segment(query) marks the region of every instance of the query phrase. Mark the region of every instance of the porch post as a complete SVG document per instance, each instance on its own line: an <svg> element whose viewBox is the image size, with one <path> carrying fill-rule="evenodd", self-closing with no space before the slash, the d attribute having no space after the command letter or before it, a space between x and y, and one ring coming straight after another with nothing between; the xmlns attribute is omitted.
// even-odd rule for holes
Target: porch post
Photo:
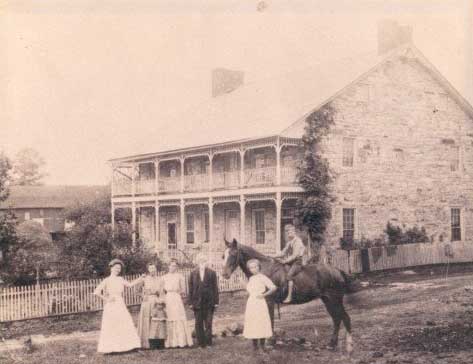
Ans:
<svg viewBox="0 0 473 364"><path fill-rule="evenodd" d="M281 198L281 193L277 191L276 196L275 202L276 208L276 250L278 253L281 249L281 212L283 200Z"/></svg>
<svg viewBox="0 0 473 364"><path fill-rule="evenodd" d="M180 179L181 185L181 193L184 193L184 188L185 184L184 181L184 171L185 157L183 156L180 157L181 171Z"/></svg>
<svg viewBox="0 0 473 364"><path fill-rule="evenodd" d="M185 204L184 199L181 199L180 204L180 234L181 248L184 248L186 239L185 237L186 233L185 218Z"/></svg>
<svg viewBox="0 0 473 364"><path fill-rule="evenodd" d="M208 156L209 158L209 189L212 190L213 190L213 152L210 152ZM209 213L209 219L210 217L210 211Z"/></svg>
<svg viewBox="0 0 473 364"><path fill-rule="evenodd" d="M209 215L209 247L210 245L212 252L213 250L214 245L213 238L213 222L214 218L213 213L213 203L214 205L213 198L211 197L209 197L208 209Z"/></svg>
<svg viewBox="0 0 473 364"><path fill-rule="evenodd" d="M243 188L244 186L244 171L245 173L244 166L244 158L246 150L243 148L241 148L240 151L240 188Z"/></svg>
<svg viewBox="0 0 473 364"><path fill-rule="evenodd" d="M160 207L159 202L156 198L155 203L155 229L154 234L155 234L154 238L156 247L158 250L160 247Z"/></svg>
<svg viewBox="0 0 473 364"><path fill-rule="evenodd" d="M131 179L132 185L131 187L132 191L131 191L133 198L135 195L136 190L135 181L136 165L134 164L132 164L132 168Z"/></svg>
<svg viewBox="0 0 473 364"><path fill-rule="evenodd" d="M132 243L134 247L136 243L136 205L135 201L132 201L132 239Z"/></svg>
<svg viewBox="0 0 473 364"><path fill-rule="evenodd" d="M154 161L155 173L154 190L155 195L159 194L158 193L158 188L159 184L158 180L159 168L159 161L157 160Z"/></svg>
<svg viewBox="0 0 473 364"><path fill-rule="evenodd" d="M245 221L246 205L246 201L243 194L242 196L241 194L240 201L240 243L244 244L245 242Z"/></svg>
<svg viewBox="0 0 473 364"><path fill-rule="evenodd" d="M275 145L276 156L276 183L278 186L281 185L281 165L280 158L281 150L280 139L278 136L276 146Z"/></svg>
<svg viewBox="0 0 473 364"><path fill-rule="evenodd" d="M112 232L114 231L115 225L115 206L113 200L111 202L111 220Z"/></svg>

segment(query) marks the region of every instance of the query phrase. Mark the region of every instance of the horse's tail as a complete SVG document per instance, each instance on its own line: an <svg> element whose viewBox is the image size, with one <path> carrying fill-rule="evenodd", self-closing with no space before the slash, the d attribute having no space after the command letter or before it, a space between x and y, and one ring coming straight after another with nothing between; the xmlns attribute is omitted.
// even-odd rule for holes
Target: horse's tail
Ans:
<svg viewBox="0 0 473 364"><path fill-rule="evenodd" d="M357 292L358 290L354 280L353 277L348 276L343 270L340 270L340 272L343 278L344 282L345 293L347 294L351 294Z"/></svg>
<svg viewBox="0 0 473 364"><path fill-rule="evenodd" d="M354 278L353 276L348 276L345 272L341 270L341 274L344 280L344 292L346 295L346 302L352 305L352 306L356 306L360 301L360 296L353 294L356 293L360 290L360 287L358 283Z"/></svg>

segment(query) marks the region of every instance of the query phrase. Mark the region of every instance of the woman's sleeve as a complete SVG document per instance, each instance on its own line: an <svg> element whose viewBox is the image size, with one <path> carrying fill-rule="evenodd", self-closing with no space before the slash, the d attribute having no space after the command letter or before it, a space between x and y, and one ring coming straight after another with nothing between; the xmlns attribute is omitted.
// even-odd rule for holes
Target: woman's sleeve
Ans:
<svg viewBox="0 0 473 364"><path fill-rule="evenodd" d="M128 287L132 287L133 285L133 284L122 277L121 276L122 282L124 285L124 286Z"/></svg>
<svg viewBox="0 0 473 364"><path fill-rule="evenodd" d="M186 292L186 288L185 277L183 274L180 274L179 279L179 285L180 293L184 293Z"/></svg>
<svg viewBox="0 0 473 364"><path fill-rule="evenodd" d="M277 288L273 282L272 282L270 278L264 275L263 274L264 279L264 282L267 288L270 289L275 289Z"/></svg>
<svg viewBox="0 0 473 364"><path fill-rule="evenodd" d="M106 280L104 279L95 289L93 293L96 295L100 295L101 293L104 289L106 284Z"/></svg>

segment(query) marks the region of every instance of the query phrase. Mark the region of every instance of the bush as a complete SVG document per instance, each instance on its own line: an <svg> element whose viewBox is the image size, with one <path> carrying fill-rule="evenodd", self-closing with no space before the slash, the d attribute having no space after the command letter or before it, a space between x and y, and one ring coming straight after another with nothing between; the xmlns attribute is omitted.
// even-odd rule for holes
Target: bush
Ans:
<svg viewBox="0 0 473 364"><path fill-rule="evenodd" d="M410 244L419 243L425 243L430 241L428 236L424 227L419 228L415 226L404 231L401 227L395 226L388 221L385 232L388 237L389 244L394 245Z"/></svg>
<svg viewBox="0 0 473 364"><path fill-rule="evenodd" d="M113 231L111 223L110 196L101 196L92 202L69 207L65 213L66 219L73 222L73 226L66 233L60 242L61 258L62 263L58 273L65 278L89 278L108 276L109 270L108 264L112 258L119 258L125 263L123 274L145 273L147 262L154 262L160 270L162 264L158 257L152 252L138 239L133 246L132 241L132 228L129 219L125 216L117 221Z"/></svg>
<svg viewBox="0 0 473 364"><path fill-rule="evenodd" d="M352 239L347 239L341 238L340 241L340 245L341 249L348 250L353 250L369 248L378 247L386 245L384 239L380 238L372 239L368 239L364 237L363 236L360 240Z"/></svg>
<svg viewBox="0 0 473 364"><path fill-rule="evenodd" d="M5 264L6 268L2 278L8 283L19 285L30 284L35 282L37 278L45 278L52 264L56 261L57 255L57 251L49 233L40 223L33 221L25 221L16 226L16 239L15 243L10 245L6 253L6 260Z"/></svg>

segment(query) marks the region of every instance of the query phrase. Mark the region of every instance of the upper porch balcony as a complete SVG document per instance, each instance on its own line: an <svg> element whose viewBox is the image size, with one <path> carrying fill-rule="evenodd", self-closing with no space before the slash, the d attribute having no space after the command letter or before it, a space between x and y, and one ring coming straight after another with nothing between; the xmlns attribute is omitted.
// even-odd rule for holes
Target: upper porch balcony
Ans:
<svg viewBox="0 0 473 364"><path fill-rule="evenodd" d="M295 145L285 145L278 147L268 144L249 148L218 151L184 156L180 155L160 160L123 164L114 167L112 192L114 196L170 194L200 192L216 190L226 190L284 185L297 185L297 169L298 161L301 160L299 147Z"/></svg>

